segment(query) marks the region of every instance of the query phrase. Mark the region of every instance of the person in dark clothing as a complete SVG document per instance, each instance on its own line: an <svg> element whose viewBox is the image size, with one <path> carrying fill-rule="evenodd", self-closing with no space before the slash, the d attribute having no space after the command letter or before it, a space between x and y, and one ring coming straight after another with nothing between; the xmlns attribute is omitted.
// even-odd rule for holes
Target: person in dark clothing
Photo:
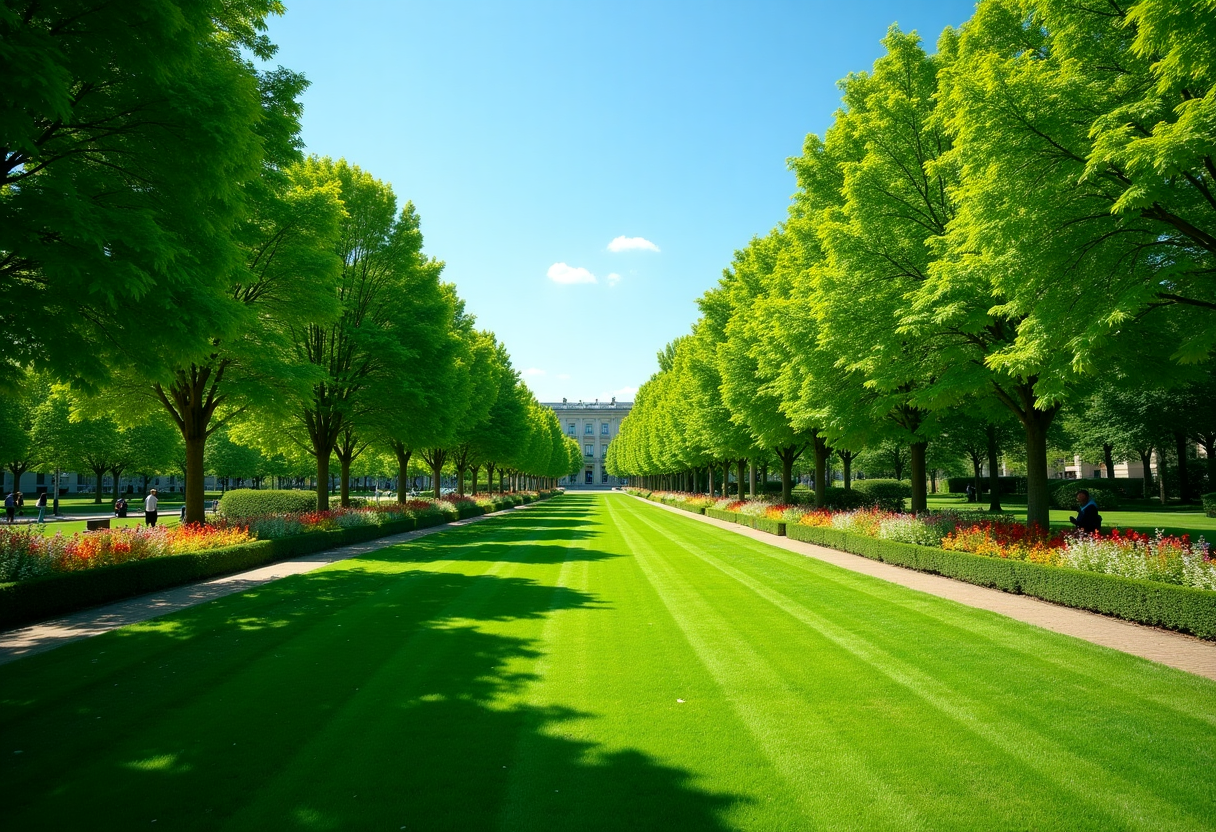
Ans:
<svg viewBox="0 0 1216 832"><path fill-rule="evenodd" d="M1075 496L1080 509L1077 516L1069 518L1070 522L1077 528L1091 534L1096 532L1100 529L1102 518L1098 512L1098 508L1087 490L1081 488Z"/></svg>

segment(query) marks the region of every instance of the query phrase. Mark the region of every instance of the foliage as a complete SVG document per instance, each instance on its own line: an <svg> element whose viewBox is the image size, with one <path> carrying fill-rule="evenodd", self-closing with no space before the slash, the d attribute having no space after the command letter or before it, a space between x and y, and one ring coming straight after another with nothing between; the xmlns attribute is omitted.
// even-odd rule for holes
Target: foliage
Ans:
<svg viewBox="0 0 1216 832"><path fill-rule="evenodd" d="M220 500L219 511L222 516L232 522L260 516L278 514L299 514L317 510L316 493L307 491L263 489L234 489L226 492Z"/></svg>
<svg viewBox="0 0 1216 832"><path fill-rule="evenodd" d="M1206 516L1211 517L1216 517L1216 492L1204 494L1202 498L1202 503Z"/></svg>
<svg viewBox="0 0 1216 832"><path fill-rule="evenodd" d="M891 511L903 511L905 506L904 501L912 495L911 485L905 481L889 479L867 479L853 482L853 489L869 498L873 505L882 510Z"/></svg>
<svg viewBox="0 0 1216 832"><path fill-rule="evenodd" d="M1120 507L1119 497L1114 491L1103 488L1083 486L1075 484L1079 481L1070 481L1066 484L1058 487L1053 493L1053 499L1057 507L1061 509L1076 509L1078 505L1076 498L1077 492L1083 488L1087 489L1091 498L1098 506L1099 510L1114 510Z"/></svg>

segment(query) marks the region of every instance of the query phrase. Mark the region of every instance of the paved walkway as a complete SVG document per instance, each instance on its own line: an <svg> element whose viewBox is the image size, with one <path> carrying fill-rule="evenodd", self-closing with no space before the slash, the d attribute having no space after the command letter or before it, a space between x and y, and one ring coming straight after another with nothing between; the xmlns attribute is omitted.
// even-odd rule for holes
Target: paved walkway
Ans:
<svg viewBox="0 0 1216 832"><path fill-rule="evenodd" d="M22 657L49 650L67 643L161 616L218 598L248 590L278 579L308 572L332 563L402 543L458 526L466 525L528 507L533 503L445 524L340 547L266 565L243 572L172 588L82 611L36 624L0 633L0 665Z"/></svg>
<svg viewBox="0 0 1216 832"><path fill-rule="evenodd" d="M852 554L759 531L730 522L707 517L644 499L647 504L855 572L872 576L919 591L1004 615L1014 619L1216 680L1216 643L1182 634L1054 604L1024 595L1017 595L900 567Z"/></svg>

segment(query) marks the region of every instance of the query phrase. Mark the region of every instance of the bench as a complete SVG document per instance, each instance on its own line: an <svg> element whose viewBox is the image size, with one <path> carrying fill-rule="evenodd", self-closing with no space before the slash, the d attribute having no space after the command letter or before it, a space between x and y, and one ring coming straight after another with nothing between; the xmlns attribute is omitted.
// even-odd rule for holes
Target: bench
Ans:
<svg viewBox="0 0 1216 832"><path fill-rule="evenodd" d="M86 520L86 531L94 531L102 529L110 529L110 518L103 518L101 519L90 519Z"/></svg>

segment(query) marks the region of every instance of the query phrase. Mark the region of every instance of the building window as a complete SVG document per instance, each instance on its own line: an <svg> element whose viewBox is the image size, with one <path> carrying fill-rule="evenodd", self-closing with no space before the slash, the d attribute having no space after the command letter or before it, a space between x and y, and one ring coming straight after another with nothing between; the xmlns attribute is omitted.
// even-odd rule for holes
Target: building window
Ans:
<svg viewBox="0 0 1216 832"><path fill-rule="evenodd" d="M593 474L593 470L587 469L585 473L585 484L594 484Z"/></svg>
<svg viewBox="0 0 1216 832"><path fill-rule="evenodd" d="M609 482L609 474L605 469L602 473L602 477L601 482L605 484Z"/></svg>
<svg viewBox="0 0 1216 832"><path fill-rule="evenodd" d="M585 435L593 435L594 431L593 423L589 422L585 426L585 432L584 430Z"/></svg>
<svg viewBox="0 0 1216 832"><path fill-rule="evenodd" d="M608 422L601 423L601 435L606 436L610 435L610 426Z"/></svg>
<svg viewBox="0 0 1216 832"><path fill-rule="evenodd" d="M576 434L576 424L572 422L568 424L567 431L568 435L573 436Z"/></svg>
<svg viewBox="0 0 1216 832"><path fill-rule="evenodd" d="M594 455L594 445L589 443L584 445L584 453L587 458L592 458Z"/></svg>
<svg viewBox="0 0 1216 832"><path fill-rule="evenodd" d="M45 473L38 473L36 476L36 485L45 485Z"/></svg>

